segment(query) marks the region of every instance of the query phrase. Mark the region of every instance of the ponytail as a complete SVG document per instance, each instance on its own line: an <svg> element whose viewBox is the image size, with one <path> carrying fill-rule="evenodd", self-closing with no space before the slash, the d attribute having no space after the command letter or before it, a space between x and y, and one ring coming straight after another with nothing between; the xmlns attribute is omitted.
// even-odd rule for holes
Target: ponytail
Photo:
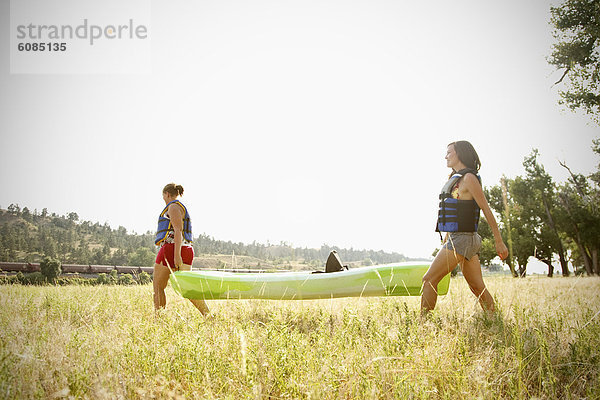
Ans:
<svg viewBox="0 0 600 400"><path fill-rule="evenodd" d="M177 185L173 183L168 183L163 189L163 193L167 193L175 197L183 195L184 191L184 189L182 185Z"/></svg>

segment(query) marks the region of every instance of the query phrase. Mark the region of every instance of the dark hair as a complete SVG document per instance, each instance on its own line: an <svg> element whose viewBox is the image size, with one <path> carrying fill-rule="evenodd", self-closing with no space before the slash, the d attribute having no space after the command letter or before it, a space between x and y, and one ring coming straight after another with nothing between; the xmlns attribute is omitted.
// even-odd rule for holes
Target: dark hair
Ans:
<svg viewBox="0 0 600 400"><path fill-rule="evenodd" d="M167 193L171 195L177 197L175 196L183 195L184 190L182 186L181 185L177 185L173 183L168 183L163 189L163 193Z"/></svg>
<svg viewBox="0 0 600 400"><path fill-rule="evenodd" d="M448 146L453 145L459 159L467 168L479 171L481 164L479 157L473 146L470 142L466 141L457 141L449 144Z"/></svg>

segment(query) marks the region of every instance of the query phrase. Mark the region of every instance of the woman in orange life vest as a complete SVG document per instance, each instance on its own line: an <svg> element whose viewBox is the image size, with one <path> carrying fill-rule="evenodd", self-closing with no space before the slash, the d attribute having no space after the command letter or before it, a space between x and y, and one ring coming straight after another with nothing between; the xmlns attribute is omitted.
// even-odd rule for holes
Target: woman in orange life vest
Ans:
<svg viewBox="0 0 600 400"><path fill-rule="evenodd" d="M464 141L459 141L448 144L446 158L448 167L453 169L450 178L442 191L438 219L437 230L446 232L446 238L441 249L423 278L423 289L421 301L421 307L422 315L435 308L437 297L437 286L441 279L452 271L459 264L463 274L471 290L477 297L483 309L490 312L495 310L494 300L484 284L478 253L481 246L481 238L477 232L477 226L481 209L494 235L496 251L502 260L508 256L508 250L501 237L496 220L493 215L483 192L478 172L481 165L479 158L471 143Z"/></svg>
<svg viewBox="0 0 600 400"><path fill-rule="evenodd" d="M161 246L155 262L153 274L154 298L154 309L164 308L166 304L165 290L171 271L189 270L193 261L194 254L192 242L191 219L186 207L178 200L178 196L183 195L183 186L170 183L164 187L162 194L166 205L159 217L155 244ZM204 300L190 300L195 307L204 315L208 314L209 310Z"/></svg>

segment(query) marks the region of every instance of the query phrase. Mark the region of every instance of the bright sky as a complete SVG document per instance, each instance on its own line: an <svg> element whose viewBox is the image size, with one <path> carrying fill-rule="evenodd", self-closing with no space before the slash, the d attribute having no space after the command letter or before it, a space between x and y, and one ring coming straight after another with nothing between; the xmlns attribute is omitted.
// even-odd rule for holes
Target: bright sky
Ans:
<svg viewBox="0 0 600 400"><path fill-rule="evenodd" d="M429 257L440 241L434 227L439 192L448 174L444 158L447 143L465 138L474 144L483 163L481 173L486 185L498 184L500 177L523 174L522 160L535 146L548 171L561 182L567 176L557 162L564 159L576 172L589 173L599 161L590 150L592 139L600 136L600 130L587 116L562 110L554 83L561 76L546 62L552 43L548 1L423 1L400 2L376 0L230 1L186 1L152 2L149 32L152 53L151 74L10 74L8 29L0 30L0 170L0 206L5 209L10 203L60 213L77 212L82 219L123 226L139 233L155 229L157 216L164 205L160 190L171 181L185 186L183 201L191 211L195 234L205 233L220 239L245 242L287 242L297 246L318 247L322 244L400 252L411 257ZM9 1L1 0L0 25L9 26Z"/></svg>

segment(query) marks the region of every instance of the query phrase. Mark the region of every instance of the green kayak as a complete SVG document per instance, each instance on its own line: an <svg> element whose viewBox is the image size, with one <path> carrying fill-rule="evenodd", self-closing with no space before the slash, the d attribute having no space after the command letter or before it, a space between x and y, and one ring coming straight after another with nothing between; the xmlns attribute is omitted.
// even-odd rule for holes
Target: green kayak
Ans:
<svg viewBox="0 0 600 400"><path fill-rule="evenodd" d="M339 272L327 273L296 272L262 273L237 273L214 271L182 271L171 274L170 280L174 290L186 299L256 299L301 300L346 297L379 296L417 296L421 294L422 278L429 267L429 263L418 264L413 263L390 264L356 268ZM450 278L448 274L438 285L438 294L445 295L448 291Z"/></svg>

